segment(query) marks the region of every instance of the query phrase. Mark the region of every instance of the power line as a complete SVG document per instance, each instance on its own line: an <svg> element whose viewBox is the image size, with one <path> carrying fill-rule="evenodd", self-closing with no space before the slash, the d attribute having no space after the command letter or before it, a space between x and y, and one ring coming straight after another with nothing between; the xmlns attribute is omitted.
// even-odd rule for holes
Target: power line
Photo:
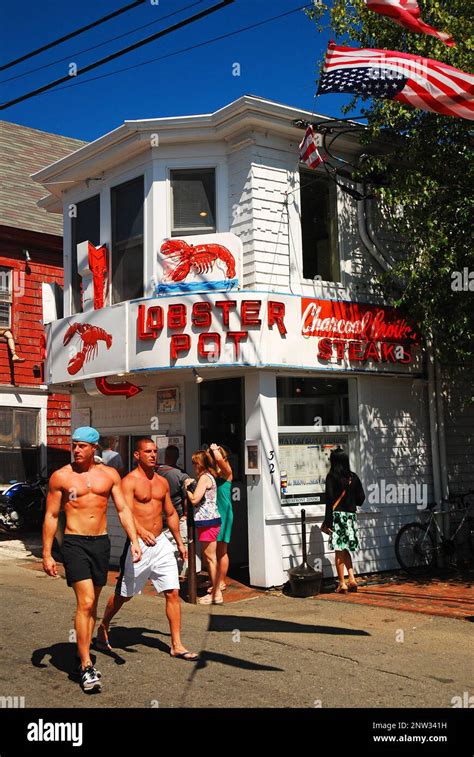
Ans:
<svg viewBox="0 0 474 757"><path fill-rule="evenodd" d="M124 55L176 30L192 23L228 5L232 4L235 0L221 0L223 1L172 26L131 45L124 49L112 54L81 69L77 70L74 76L79 76L104 64ZM2 110L46 91L54 87L71 79L71 75L68 75L26 94L0 105L0 110Z"/></svg>
<svg viewBox="0 0 474 757"><path fill-rule="evenodd" d="M56 91L67 90L73 87L78 86L85 85L95 81L110 77L145 65L167 59L176 55L196 49L226 38L231 37L254 28L258 27L296 12L314 7L310 5L304 5L273 17L225 34L167 54L114 71L79 82L75 82L63 87L58 87Z"/></svg>
<svg viewBox="0 0 474 757"><path fill-rule="evenodd" d="M0 71L4 70L39 54L61 43L81 34L86 31L99 25L113 18L146 2L146 0L134 0L136 1L95 21L81 28L45 45L10 62L0 67Z"/></svg>
<svg viewBox="0 0 474 757"><path fill-rule="evenodd" d="M22 78L32 73L36 73L42 70L53 66L61 62L73 60L75 57L103 46L117 40L130 35L145 28L152 26L189 9L204 2L204 0L199 0L178 10L161 17L153 21L135 28L127 32L115 36L92 46L73 53L55 61L40 66L4 80L0 80L0 84L2 84Z"/></svg>

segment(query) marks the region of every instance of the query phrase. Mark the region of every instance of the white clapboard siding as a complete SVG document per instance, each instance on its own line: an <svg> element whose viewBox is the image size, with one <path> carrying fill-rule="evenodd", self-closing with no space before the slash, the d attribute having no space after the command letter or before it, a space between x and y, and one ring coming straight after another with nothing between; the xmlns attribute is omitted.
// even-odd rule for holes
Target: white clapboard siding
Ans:
<svg viewBox="0 0 474 757"><path fill-rule="evenodd" d="M442 375L442 387L446 443L447 464L450 492L455 493L461 493L474 489L474 403L472 399L474 392L474 366L467 364L462 366L458 365L444 368Z"/></svg>
<svg viewBox="0 0 474 757"><path fill-rule="evenodd" d="M423 491L427 501L431 500L433 489L426 384L405 378L375 377L365 376L358 379L358 412L360 432L359 474L365 489L367 498L358 516L360 549L352 555L356 572L363 573L399 568L394 551L394 544L397 533L406 522L423 520L424 503L411 500ZM324 511L321 507L321 515L307 524L308 551L310 564L316 559L322 559L324 575L335 575L334 553L329 551L328 540L317 527L322 521ZM298 521L294 520L280 525L284 570L302 562L301 531ZM382 489L382 482L388 485L418 485L418 489L411 490L409 502L405 491L398 491L399 501L393 503L374 500L375 493L371 486L378 483L379 496Z"/></svg>

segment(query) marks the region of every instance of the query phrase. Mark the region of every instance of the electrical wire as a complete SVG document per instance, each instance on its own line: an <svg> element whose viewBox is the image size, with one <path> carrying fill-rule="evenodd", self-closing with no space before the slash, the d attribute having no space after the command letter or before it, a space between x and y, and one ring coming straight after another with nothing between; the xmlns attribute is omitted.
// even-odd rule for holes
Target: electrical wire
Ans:
<svg viewBox="0 0 474 757"><path fill-rule="evenodd" d="M78 76L83 74L145 45L163 36L192 23L233 3L236 0L223 0L220 3L200 12L169 27L108 56L85 67L76 71L74 76ZM0 110L7 108L48 90L71 79L71 75L68 75L46 85L0 105Z"/></svg>
<svg viewBox="0 0 474 757"><path fill-rule="evenodd" d="M117 40L130 35L145 28L147 28L198 5L202 4L205 0L197 0L197 1L181 8L178 10L161 17L153 21L135 28L127 32L115 36L92 46L70 54L62 58L27 71L4 80L0 80L0 84L2 84L22 78L28 75L56 65L65 61L71 61L76 57L87 52L91 51Z"/></svg>
<svg viewBox="0 0 474 757"><path fill-rule="evenodd" d="M81 34L86 31L96 27L115 17L136 7L143 4L147 0L134 0L136 1L95 21L79 29L51 42L0 67L0 71L4 70L39 54L61 43Z"/></svg>
<svg viewBox="0 0 474 757"><path fill-rule="evenodd" d="M67 90L73 87L80 86L125 72L181 54L236 35L289 15L298 11L313 7L310 5L304 5L273 17L225 34L170 53L129 66L98 76L89 78L83 81L70 83L66 86L58 87L55 91Z"/></svg>

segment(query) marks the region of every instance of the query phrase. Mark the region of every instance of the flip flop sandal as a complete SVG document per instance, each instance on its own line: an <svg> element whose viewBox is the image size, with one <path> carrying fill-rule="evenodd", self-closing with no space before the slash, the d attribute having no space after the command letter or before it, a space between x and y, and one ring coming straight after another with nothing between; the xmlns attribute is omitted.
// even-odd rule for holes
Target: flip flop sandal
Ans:
<svg viewBox="0 0 474 757"><path fill-rule="evenodd" d="M339 586L335 589L335 593L342 593L344 594L348 592L348 589L341 586Z"/></svg>
<svg viewBox="0 0 474 757"><path fill-rule="evenodd" d="M114 650L111 646L109 641L103 641L96 638L94 641L95 647L100 651L111 652Z"/></svg>
<svg viewBox="0 0 474 757"><path fill-rule="evenodd" d="M184 652L175 654L174 655L170 653L170 657L178 659L182 659L186 661L196 662L199 660L199 656L195 653L188 651Z"/></svg>
<svg viewBox="0 0 474 757"><path fill-rule="evenodd" d="M348 584L348 591L351 592L357 592L358 590L358 584L356 583L352 584Z"/></svg>

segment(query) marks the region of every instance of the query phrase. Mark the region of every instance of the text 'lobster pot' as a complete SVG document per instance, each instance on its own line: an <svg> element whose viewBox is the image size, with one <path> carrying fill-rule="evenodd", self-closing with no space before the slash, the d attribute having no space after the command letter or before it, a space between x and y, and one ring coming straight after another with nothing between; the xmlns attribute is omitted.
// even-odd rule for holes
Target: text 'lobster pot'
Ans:
<svg viewBox="0 0 474 757"><path fill-rule="evenodd" d="M97 377L125 372L127 368L126 321L126 309L122 304L108 308L79 314L54 322L53 326L54 352L54 379L56 383L76 380L82 376ZM46 374L51 381L53 370L53 361L48 350Z"/></svg>

